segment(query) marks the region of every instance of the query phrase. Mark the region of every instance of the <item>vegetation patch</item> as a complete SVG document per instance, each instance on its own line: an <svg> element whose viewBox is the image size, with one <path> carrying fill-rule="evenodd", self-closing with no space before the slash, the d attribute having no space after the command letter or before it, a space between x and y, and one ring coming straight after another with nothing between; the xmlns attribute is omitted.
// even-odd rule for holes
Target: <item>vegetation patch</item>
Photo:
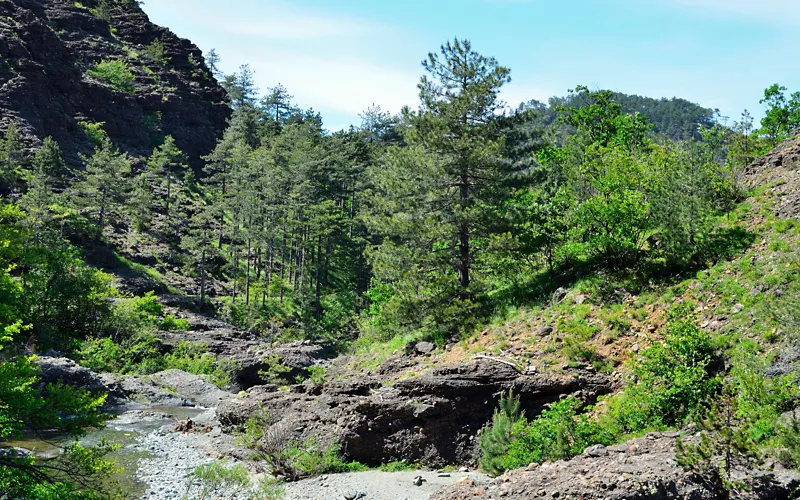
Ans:
<svg viewBox="0 0 800 500"><path fill-rule="evenodd" d="M131 94L135 93L135 84L136 78L125 61L118 59L113 60L104 60L94 66L86 71L89 75L104 81L117 90Z"/></svg>

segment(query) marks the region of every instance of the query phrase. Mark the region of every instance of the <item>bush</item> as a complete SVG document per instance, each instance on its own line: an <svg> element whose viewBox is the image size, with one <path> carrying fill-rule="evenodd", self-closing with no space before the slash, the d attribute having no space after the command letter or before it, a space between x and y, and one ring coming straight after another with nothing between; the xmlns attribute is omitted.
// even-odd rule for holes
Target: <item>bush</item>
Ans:
<svg viewBox="0 0 800 500"><path fill-rule="evenodd" d="M553 404L534 420L519 426L515 433L516 437L509 450L509 465L514 468L523 466L533 462L540 463L547 461L566 460L576 456L592 445L600 444L607 445L614 442L614 436L597 422L586 415L580 415L581 403L574 398L568 398Z"/></svg>
<svg viewBox="0 0 800 500"><path fill-rule="evenodd" d="M190 329L189 321L184 318L176 318L171 315L167 315L160 321L158 325L161 330L168 331L186 331Z"/></svg>
<svg viewBox="0 0 800 500"><path fill-rule="evenodd" d="M623 392L609 400L608 416L619 433L634 433L665 428L681 424L696 413L720 388L720 378L712 373L712 364L714 357L714 347L710 336L700 330L695 321L680 313L667 324L665 341L648 348L630 369L634 380Z"/></svg>
<svg viewBox="0 0 800 500"><path fill-rule="evenodd" d="M116 89L128 93L134 93L135 89L135 76L130 70L129 66L122 60L106 60L102 61L86 72L90 75L106 82Z"/></svg>
<svg viewBox="0 0 800 500"><path fill-rule="evenodd" d="M271 474L292 481L312 476L329 473L356 472L366 470L366 466L357 462L344 462L339 443L321 446L312 438L301 443L291 439L289 430L282 421L271 426L269 413L262 408L253 414L245 425L245 431L238 443L256 452L256 459L267 463Z"/></svg>
<svg viewBox="0 0 800 500"><path fill-rule="evenodd" d="M481 457L479 462L482 469L492 475L497 476L510 469L521 467L533 462L537 463L571 458L583 452L587 447L597 444L611 444L614 440L613 434L604 429L601 424L587 416L578 414L582 404L574 398L568 398L552 404L536 418L529 422L520 411L520 400L510 392L500 400L500 408L495 412L492 425L486 428L480 438Z"/></svg>
<svg viewBox="0 0 800 500"><path fill-rule="evenodd" d="M99 147L106 143L109 139L103 128L104 122L95 123L84 121L77 122L78 123L85 136L91 141L94 146Z"/></svg>
<svg viewBox="0 0 800 500"><path fill-rule="evenodd" d="M156 40L145 47L144 53L154 62L159 65L163 66L167 64L168 60L166 54L166 50L164 44L160 40Z"/></svg>
<svg viewBox="0 0 800 500"><path fill-rule="evenodd" d="M285 364L280 356L273 354L261 361L267 366L267 368L258 372L259 377L266 382L273 383L279 385L285 385L290 382L289 378L292 368Z"/></svg>

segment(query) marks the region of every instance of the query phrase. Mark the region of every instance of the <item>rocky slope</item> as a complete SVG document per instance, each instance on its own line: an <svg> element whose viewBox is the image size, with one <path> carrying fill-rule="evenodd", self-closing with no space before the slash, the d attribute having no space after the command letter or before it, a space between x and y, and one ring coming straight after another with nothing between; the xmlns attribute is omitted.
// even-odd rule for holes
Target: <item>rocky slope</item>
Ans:
<svg viewBox="0 0 800 500"><path fill-rule="evenodd" d="M589 448L582 455L571 460L539 465L533 464L527 468L510 472L494 481L478 483L469 480L445 489L433 497L438 500L459 500L504 497L510 500L531 498L554 499L656 500L679 499L704 500L721 500L728 497L695 475L683 471L675 462L674 447L678 433L653 434L618 445L606 447L600 445ZM735 499L781 499L796 498L797 476L787 471L778 470L774 472L750 471L740 477L748 484L747 488L733 494Z"/></svg>
<svg viewBox="0 0 800 500"><path fill-rule="evenodd" d="M47 136L52 136L61 146L69 163L78 164L78 153L91 153L93 145L80 126L80 122L101 123L114 143L134 156L148 155L160 136L171 135L195 166L199 167L199 158L211 149L224 129L229 113L224 91L209 73L200 50L188 40L181 39L168 30L152 24L136 2L124 0L5 0L0 3L0 114L3 118L0 129L5 129L9 119L17 120L23 132L27 145L31 147ZM98 63L109 60L123 60L135 78L132 89L125 91L89 73ZM163 46L163 55L147 48Z"/></svg>

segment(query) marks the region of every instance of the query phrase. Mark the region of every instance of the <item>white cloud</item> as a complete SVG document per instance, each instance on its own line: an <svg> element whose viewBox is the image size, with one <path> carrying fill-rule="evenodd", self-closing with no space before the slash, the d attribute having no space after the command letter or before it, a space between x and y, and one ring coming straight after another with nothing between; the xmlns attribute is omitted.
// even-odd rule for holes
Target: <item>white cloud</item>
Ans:
<svg viewBox="0 0 800 500"><path fill-rule="evenodd" d="M729 15L771 24L781 25L792 24L800 24L800 1L796 0L664 0L669 4L689 9L693 11L698 10L717 15Z"/></svg>
<svg viewBox="0 0 800 500"><path fill-rule="evenodd" d="M349 58L320 58L301 53L271 51L266 58L250 58L250 63L262 87L271 86L280 81L295 96L295 100L303 106L325 111L334 111L355 116L374 104L378 104L385 110L396 114L404 105L414 105L418 100L416 87L420 72Z"/></svg>

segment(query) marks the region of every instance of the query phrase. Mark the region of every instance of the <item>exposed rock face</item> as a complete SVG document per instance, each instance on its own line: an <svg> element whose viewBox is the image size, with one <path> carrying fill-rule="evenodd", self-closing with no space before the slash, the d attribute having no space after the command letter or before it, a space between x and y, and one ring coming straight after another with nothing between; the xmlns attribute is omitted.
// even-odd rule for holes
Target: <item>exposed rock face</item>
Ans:
<svg viewBox="0 0 800 500"><path fill-rule="evenodd" d="M768 154L757 159L744 169L743 173L745 181L750 187L768 186L778 198L774 208L777 216L784 218L800 218L800 130L798 135L780 145Z"/></svg>
<svg viewBox="0 0 800 500"><path fill-rule="evenodd" d="M100 18L97 0L4 0L0 4L0 116L18 121L29 147L34 146L44 137L51 136L61 145L68 162L74 165L79 162L78 153L91 154L93 145L79 126L80 121L100 123L116 145L134 156L149 155L159 136L171 135L197 168L200 156L208 153L224 129L229 113L223 90L209 73L200 50L190 42L179 38L167 29L155 26L135 3L127 0L106 0L113 7L106 19ZM135 91L131 93L115 88L103 80L90 76L87 71L102 60L125 60L135 77ZM165 58L163 64L149 56L145 49L153 42L163 43Z"/></svg>
<svg viewBox="0 0 800 500"><path fill-rule="evenodd" d="M578 393L590 400L611 390L611 381L604 375L521 375L512 367L487 360L480 360L461 365L454 365L435 369L417 378L398 381L390 386L384 386L378 377L351 378L331 381L321 388L308 384L293 386L289 392L275 391L273 387L254 387L244 396L222 402L216 411L221 423L229 427L241 425L260 405L268 410L273 422L289 431L293 438L301 440L312 437L322 442L340 442L348 458L370 464L377 464L398 460L419 461L433 467L451 463L469 463L475 460L478 431L490 420L501 394L512 386L519 395L528 414L537 415L545 404L558 400L564 394Z"/></svg>
<svg viewBox="0 0 800 500"><path fill-rule="evenodd" d="M591 447L582 455L571 460L544 464L510 472L494 481L482 484L471 482L449 487L432 496L438 500L459 500L503 497L510 500L536 498L546 499L567 498L618 500L660 500L675 499L698 500L722 500L728 497L697 477L682 470L675 461L674 446L677 433L654 434L619 445L607 447ZM752 491L737 493L731 498L744 499L788 499L796 487L797 475L787 471L771 473L750 470L745 472Z"/></svg>
<svg viewBox="0 0 800 500"><path fill-rule="evenodd" d="M94 394L108 394L107 406L113 406L124 403L127 398L124 390L113 377L99 375L79 365L70 359L43 356L38 358L33 362L40 368L40 382L43 386L60 383L88 391Z"/></svg>

